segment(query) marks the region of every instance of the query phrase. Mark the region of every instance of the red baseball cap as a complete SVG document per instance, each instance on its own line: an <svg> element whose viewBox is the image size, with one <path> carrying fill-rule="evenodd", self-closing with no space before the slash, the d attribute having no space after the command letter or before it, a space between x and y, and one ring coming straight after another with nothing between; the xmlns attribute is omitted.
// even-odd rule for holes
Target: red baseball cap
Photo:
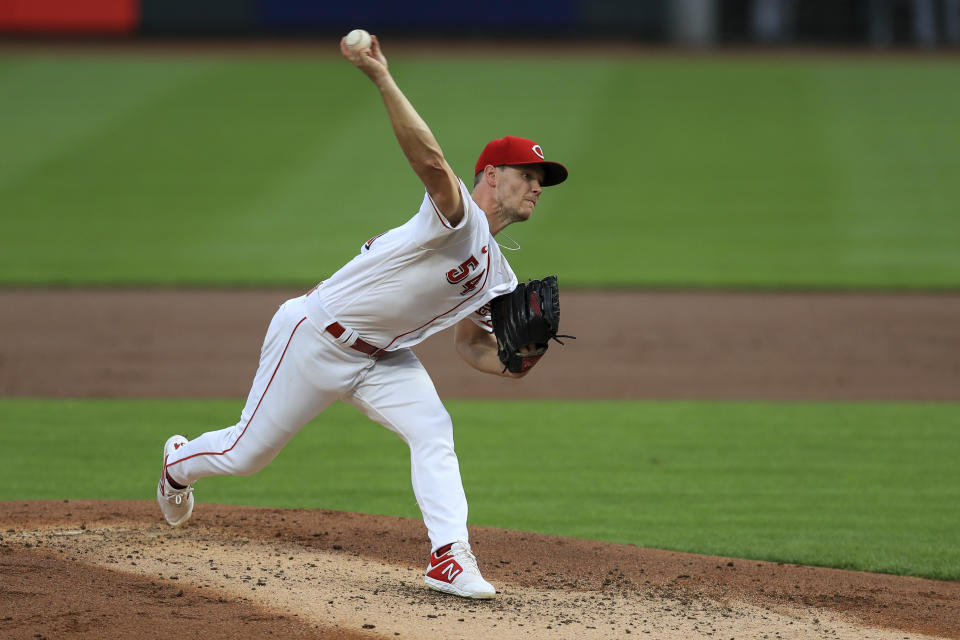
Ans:
<svg viewBox="0 0 960 640"><path fill-rule="evenodd" d="M551 186L563 182L568 176L568 170L561 164L546 160L541 146L534 141L524 138L512 136L507 136L492 141L486 145L477 162L475 172L475 176L481 172L488 164L497 167L507 165L539 165L545 170L545 177L541 186Z"/></svg>

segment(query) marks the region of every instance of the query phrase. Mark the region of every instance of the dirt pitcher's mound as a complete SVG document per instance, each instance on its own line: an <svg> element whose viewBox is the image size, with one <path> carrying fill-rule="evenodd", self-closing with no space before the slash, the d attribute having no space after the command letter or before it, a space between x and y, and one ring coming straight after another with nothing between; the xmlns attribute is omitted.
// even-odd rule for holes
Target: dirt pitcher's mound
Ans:
<svg viewBox="0 0 960 640"><path fill-rule="evenodd" d="M493 601L470 601L431 592L421 582L428 545L421 521L326 511L263 509L202 504L189 524L175 530L162 523L156 505L148 502L0 502L0 635L6 638L125 636L143 638L181 636L186 624L192 635L207 637L438 638L620 638L633 634L662 638L875 638L960 637L960 584L667 552L606 543L487 528L473 528L471 540L485 575L501 592Z"/></svg>

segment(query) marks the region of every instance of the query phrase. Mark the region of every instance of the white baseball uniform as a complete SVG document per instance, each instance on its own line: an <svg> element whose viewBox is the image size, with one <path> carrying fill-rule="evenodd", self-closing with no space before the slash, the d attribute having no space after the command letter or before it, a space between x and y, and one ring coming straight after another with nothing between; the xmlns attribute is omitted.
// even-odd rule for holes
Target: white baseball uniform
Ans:
<svg viewBox="0 0 960 640"><path fill-rule="evenodd" d="M271 320L262 349L259 366L239 422L231 427L206 433L180 447L167 459L167 473L177 483L187 485L210 475L250 475L268 464L302 427L336 400L348 401L377 422L397 433L410 447L412 486L434 549L456 540L467 541L467 506L454 447L452 423L435 390L432 380L410 348L429 336L467 317L490 330L482 309L494 297L513 290L518 281L489 230L487 218L460 181L465 213L459 224L453 227L426 195L418 212L406 223L366 242L357 256L307 294L284 302Z"/></svg>

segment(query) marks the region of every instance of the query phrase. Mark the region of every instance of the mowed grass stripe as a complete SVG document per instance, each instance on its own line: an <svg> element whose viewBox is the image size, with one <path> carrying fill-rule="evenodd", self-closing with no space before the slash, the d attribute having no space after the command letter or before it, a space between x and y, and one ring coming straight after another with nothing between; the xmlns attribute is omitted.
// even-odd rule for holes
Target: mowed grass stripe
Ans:
<svg viewBox="0 0 960 640"><path fill-rule="evenodd" d="M510 256L520 277L540 276L547 264L570 286L619 286L960 288L960 181L960 132L952 118L960 109L960 67L935 60L780 59L582 59L448 57L442 60L397 54L390 63L400 83L431 125L455 170L469 182L476 157L486 140L506 134L528 135L571 169L570 182L546 192L532 222L510 228L524 249ZM50 58L8 55L0 61L0 116L13 142L0 151L0 284L312 284L344 263L368 237L403 222L418 207L423 191L397 147L376 91L362 75L338 57L124 57Z"/></svg>
<svg viewBox="0 0 960 640"><path fill-rule="evenodd" d="M748 403L456 401L448 403L455 422L458 451L473 523L683 551L960 580L959 513L955 507L960 499L960 406L953 404L760 404ZM0 400L0 500L59 499L153 499L160 446L175 431L191 436L235 422L240 408L237 402ZM419 517L409 484L408 451L400 440L346 405L336 405L305 428L268 468L249 478L208 478L198 484L198 499L202 502L331 509Z"/></svg>

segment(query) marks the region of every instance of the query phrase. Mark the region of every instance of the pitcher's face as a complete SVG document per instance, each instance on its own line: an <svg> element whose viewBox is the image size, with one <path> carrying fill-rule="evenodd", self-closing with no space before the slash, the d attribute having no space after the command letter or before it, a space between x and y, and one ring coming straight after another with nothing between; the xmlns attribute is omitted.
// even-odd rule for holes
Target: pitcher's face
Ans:
<svg viewBox="0 0 960 640"><path fill-rule="evenodd" d="M538 165L518 165L516 166L506 166L498 168L498 179L496 187L496 198L502 216L511 222L529 219L538 201L543 189L541 184L545 176L544 170Z"/></svg>

